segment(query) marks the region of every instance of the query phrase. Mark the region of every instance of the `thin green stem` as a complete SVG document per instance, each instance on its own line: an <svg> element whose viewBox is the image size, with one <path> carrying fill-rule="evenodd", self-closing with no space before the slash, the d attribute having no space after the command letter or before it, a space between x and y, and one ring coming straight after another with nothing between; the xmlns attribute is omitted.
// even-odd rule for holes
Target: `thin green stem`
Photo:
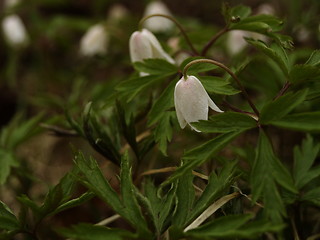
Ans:
<svg viewBox="0 0 320 240"><path fill-rule="evenodd" d="M187 43L188 44L195 55L199 55L198 51L195 49L191 41L187 35L186 32L182 26L177 20L172 17L168 15L160 14L154 14L146 16L140 20L139 25L139 27L140 31L143 27L143 23L148 19L154 17L163 17L168 19L175 23L184 37Z"/></svg>
<svg viewBox="0 0 320 240"><path fill-rule="evenodd" d="M252 109L257 116L259 117L259 112L257 108L256 108L254 104L251 100L247 92L241 83L239 79L228 67L221 63L211 59L198 59L190 62L184 67L183 72L184 79L187 79L187 72L190 67L195 64L200 63L210 63L219 67L225 70L236 82L241 91L244 96Z"/></svg>
<svg viewBox="0 0 320 240"><path fill-rule="evenodd" d="M217 39L230 30L229 29L226 25L226 27L222 29L212 37L208 43L206 44L201 52L201 56L205 56L210 48L217 40Z"/></svg>

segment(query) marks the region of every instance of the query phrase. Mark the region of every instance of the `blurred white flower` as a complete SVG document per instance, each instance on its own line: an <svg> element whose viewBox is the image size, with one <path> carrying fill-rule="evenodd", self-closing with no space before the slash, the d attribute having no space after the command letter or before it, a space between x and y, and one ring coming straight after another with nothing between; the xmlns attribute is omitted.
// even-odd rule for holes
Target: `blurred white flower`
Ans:
<svg viewBox="0 0 320 240"><path fill-rule="evenodd" d="M159 58L164 59L173 64L175 63L173 59L164 51L156 37L149 31L146 29L142 29L142 31L135 31L131 36L129 42L130 55L131 59L132 62L143 61L144 59L153 58ZM145 73L144 73L139 74L143 76L148 75Z"/></svg>
<svg viewBox="0 0 320 240"><path fill-rule="evenodd" d="M80 42L80 53L85 56L103 55L107 53L107 49L109 41L109 36L103 24L97 24L90 27L82 38Z"/></svg>
<svg viewBox="0 0 320 240"><path fill-rule="evenodd" d="M271 4L266 3L259 5L259 6L257 10L257 14L263 14L270 15L274 15L276 12L274 8Z"/></svg>
<svg viewBox="0 0 320 240"><path fill-rule="evenodd" d="M14 47L21 47L27 44L29 40L29 38L25 27L21 19L18 15L14 14L5 17L2 22L2 28L4 35L5 38L9 45L13 46Z"/></svg>
<svg viewBox="0 0 320 240"><path fill-rule="evenodd" d="M251 37L250 33L246 31L240 30L231 30L227 35L227 42L226 40L227 48L228 52L232 55L235 55L239 53L246 47L248 43L245 41L244 37Z"/></svg>
<svg viewBox="0 0 320 240"><path fill-rule="evenodd" d="M121 21L124 17L128 15L128 11L123 5L119 4L114 4L110 9L108 13L108 20L113 22L117 22Z"/></svg>
<svg viewBox="0 0 320 240"><path fill-rule="evenodd" d="M19 4L21 1L22 0L6 0L4 3L4 7L7 8L12 8Z"/></svg>
<svg viewBox="0 0 320 240"><path fill-rule="evenodd" d="M174 96L174 100L177 117L181 128L184 128L188 123L194 131L200 132L197 129L190 125L190 123L208 119L208 108L210 108L217 112L224 112L219 109L209 96L200 81L194 76L187 76L187 79L181 78L177 83L175 87Z"/></svg>
<svg viewBox="0 0 320 240"><path fill-rule="evenodd" d="M154 17L147 19L144 23L144 27L145 27L151 31L156 32L164 32L169 30L174 26L173 22L163 17ZM167 7L163 2L159 1L154 1L149 3L146 7L144 14L144 16L148 16L154 14L160 14L172 16L168 8Z"/></svg>

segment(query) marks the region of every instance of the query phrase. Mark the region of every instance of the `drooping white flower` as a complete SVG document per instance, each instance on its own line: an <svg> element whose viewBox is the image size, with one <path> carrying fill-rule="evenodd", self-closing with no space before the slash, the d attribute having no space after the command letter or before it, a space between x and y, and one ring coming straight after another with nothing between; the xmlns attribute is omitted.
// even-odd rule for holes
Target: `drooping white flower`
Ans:
<svg viewBox="0 0 320 240"><path fill-rule="evenodd" d="M97 24L90 27L82 38L80 42L80 53L85 56L103 55L106 54L109 41L109 36L103 24Z"/></svg>
<svg viewBox="0 0 320 240"><path fill-rule="evenodd" d="M188 123L192 129L199 132L200 131L190 125L190 123L208 119L208 108L210 108L217 112L224 112L218 108L210 97L199 80L194 76L187 76L187 79L181 78L177 83L175 87L174 96L174 100L177 117L181 128L184 128Z"/></svg>
<svg viewBox="0 0 320 240"><path fill-rule="evenodd" d="M25 26L19 16L15 14L13 14L5 17L2 22L2 28L4 35L5 38L8 43L9 44L14 47L20 47L25 45L28 43L29 39Z"/></svg>
<svg viewBox="0 0 320 240"><path fill-rule="evenodd" d="M169 30L174 26L173 22L163 17L153 17L148 19L147 19L144 24L145 27L150 30L154 32L164 32ZM155 14L161 14L171 16L171 14L169 10L165 4L163 2L159 1L154 1L149 3L146 7L144 14L144 16L147 16Z"/></svg>
<svg viewBox="0 0 320 240"><path fill-rule="evenodd" d="M115 4L109 9L108 16L108 21L114 22L116 23L124 19L129 13L127 9L124 6L120 4Z"/></svg>
<svg viewBox="0 0 320 240"><path fill-rule="evenodd" d="M6 0L4 3L4 7L8 9L8 8L12 8L18 5L19 3L20 5L21 0Z"/></svg>
<svg viewBox="0 0 320 240"><path fill-rule="evenodd" d="M131 61L134 62L143 61L144 59L153 58L159 58L164 59L173 64L175 63L173 59L164 51L156 37L149 31L146 29L142 29L142 31L135 31L131 36L129 41L129 45ZM140 74L143 75L147 75L144 73Z"/></svg>

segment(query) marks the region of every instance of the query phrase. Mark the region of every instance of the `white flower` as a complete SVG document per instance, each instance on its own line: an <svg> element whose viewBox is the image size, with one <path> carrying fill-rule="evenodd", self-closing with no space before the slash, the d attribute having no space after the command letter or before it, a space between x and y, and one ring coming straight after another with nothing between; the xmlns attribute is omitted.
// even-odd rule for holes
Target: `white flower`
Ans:
<svg viewBox="0 0 320 240"><path fill-rule="evenodd" d="M210 108L217 112L224 112L219 109L209 96L200 81L194 76L187 76L187 79L181 78L177 83L175 87L174 96L174 100L177 117L181 128L184 128L188 123L194 131L200 132L197 129L190 125L190 123L208 119L208 108Z"/></svg>
<svg viewBox="0 0 320 240"><path fill-rule="evenodd" d="M12 8L18 5L19 3L20 5L21 0L6 0L4 3L4 7L7 8Z"/></svg>
<svg viewBox="0 0 320 240"><path fill-rule="evenodd" d="M132 62L143 61L144 59L153 58L159 58L164 59L173 64L175 63L173 59L164 51L156 37L149 31L146 29L141 30L143 31L135 31L131 36L129 42L130 55L131 59ZM146 73L141 73L141 75L146 75Z"/></svg>
<svg viewBox="0 0 320 240"><path fill-rule="evenodd" d="M109 41L109 36L105 29L104 25L100 24L97 24L90 27L82 38L80 44L80 53L85 56L89 56L100 55L106 54Z"/></svg>
<svg viewBox="0 0 320 240"><path fill-rule="evenodd" d="M163 17L153 17L148 19L147 19L144 25L146 28L154 32L163 32L167 31L173 27L174 23L171 21ZM147 16L155 14L161 14L171 16L171 14L169 10L165 4L160 1L154 1L150 3L149 3L146 8L143 16Z"/></svg>
<svg viewBox="0 0 320 240"><path fill-rule="evenodd" d="M231 30L227 35L227 43L226 41L228 51L231 55L235 55L241 52L248 44L245 40L244 37L251 37L251 34L248 32L241 30Z"/></svg>
<svg viewBox="0 0 320 240"><path fill-rule="evenodd" d="M123 5L119 4L114 4L110 9L108 13L108 20L116 23L121 21L122 20L129 14L128 11Z"/></svg>
<svg viewBox="0 0 320 240"><path fill-rule="evenodd" d="M5 17L2 22L2 27L5 39L7 40L8 44L9 44L14 47L20 47L27 44L29 40L29 38L25 27L21 19L18 15L13 14Z"/></svg>

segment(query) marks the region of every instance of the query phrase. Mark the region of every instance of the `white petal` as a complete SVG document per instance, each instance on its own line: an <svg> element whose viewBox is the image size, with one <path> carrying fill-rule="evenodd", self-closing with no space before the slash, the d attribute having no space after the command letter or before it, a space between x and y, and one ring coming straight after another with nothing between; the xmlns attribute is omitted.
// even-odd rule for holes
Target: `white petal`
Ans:
<svg viewBox="0 0 320 240"><path fill-rule="evenodd" d="M180 109L181 103L179 103L179 99L177 93L176 93L178 85L181 80L179 81L178 81L175 87L174 96L174 100L176 112L177 117L179 124L182 129L187 125L187 123L184 118Z"/></svg>
<svg viewBox="0 0 320 240"><path fill-rule="evenodd" d="M139 31L135 31L131 36L129 42L130 55L131 59L132 62L143 61L143 59L152 58L152 51L149 39L143 34Z"/></svg>
<svg viewBox="0 0 320 240"><path fill-rule="evenodd" d="M92 56L98 54L106 54L107 50L107 47L109 40L107 33L104 26L101 24L97 24L90 27L82 38L80 44L80 53L85 56Z"/></svg>
<svg viewBox="0 0 320 240"><path fill-rule="evenodd" d="M144 29L143 28L142 33L149 41L152 51L152 58L160 58L165 59L169 62L173 64L176 62L164 51L156 37L150 31L146 29Z"/></svg>
<svg viewBox="0 0 320 240"><path fill-rule="evenodd" d="M217 112L225 112L221 110L213 101L209 96L207 93L208 97L208 104L211 109Z"/></svg>
<svg viewBox="0 0 320 240"><path fill-rule="evenodd" d="M28 41L28 36L24 25L21 19L18 15L9 15L3 19L2 26L3 32L5 37L9 44L10 44L15 47L18 47L27 43Z"/></svg>
<svg viewBox="0 0 320 240"><path fill-rule="evenodd" d="M167 19L163 17L153 17L148 19L147 19L144 24L145 27L150 30L154 32L162 32L167 31L174 26L174 23L168 19ZM170 11L169 10L165 4L159 1L154 1L150 3L146 7L145 11L144 16L155 14L171 15Z"/></svg>

